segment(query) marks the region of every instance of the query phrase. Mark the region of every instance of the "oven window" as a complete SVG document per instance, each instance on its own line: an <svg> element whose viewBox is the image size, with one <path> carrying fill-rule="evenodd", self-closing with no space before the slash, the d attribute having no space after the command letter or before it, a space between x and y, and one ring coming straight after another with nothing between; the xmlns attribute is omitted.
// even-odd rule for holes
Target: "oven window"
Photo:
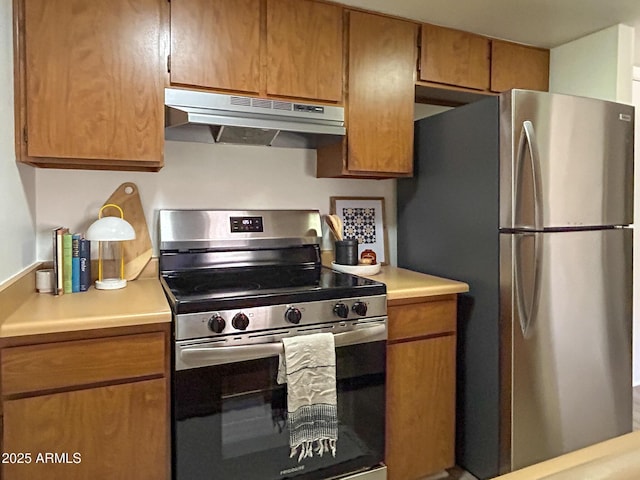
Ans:
<svg viewBox="0 0 640 480"><path fill-rule="evenodd" d="M278 361L276 357L219 366L177 371L174 377L174 420L173 424L174 446L174 477L178 480L227 480L231 479L258 480L293 478L309 480L326 478L374 466L384 459L385 342L375 342L336 349L338 404L338 437L336 457L325 454L322 458L316 455L298 462L297 457L290 458L289 435L286 423L286 386L276 384Z"/></svg>

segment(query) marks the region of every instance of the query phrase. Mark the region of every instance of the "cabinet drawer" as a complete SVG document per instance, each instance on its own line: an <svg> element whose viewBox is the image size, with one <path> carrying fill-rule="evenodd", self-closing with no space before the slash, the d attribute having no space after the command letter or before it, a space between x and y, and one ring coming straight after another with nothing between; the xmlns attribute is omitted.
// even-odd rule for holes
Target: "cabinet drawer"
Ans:
<svg viewBox="0 0 640 480"><path fill-rule="evenodd" d="M1 377L2 395L8 395L71 387L140 377L164 375L165 365L165 334L161 332L154 333L86 340L73 341L6 348L2 350L1 365Z"/></svg>
<svg viewBox="0 0 640 480"><path fill-rule="evenodd" d="M430 335L456 332L456 300L445 300L388 307L388 340L393 340L406 339Z"/></svg>

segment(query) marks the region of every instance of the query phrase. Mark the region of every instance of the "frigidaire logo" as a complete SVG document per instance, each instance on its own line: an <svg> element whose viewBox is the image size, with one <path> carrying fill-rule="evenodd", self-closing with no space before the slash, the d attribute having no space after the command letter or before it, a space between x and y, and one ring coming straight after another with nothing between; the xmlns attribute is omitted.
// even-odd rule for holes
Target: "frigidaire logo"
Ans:
<svg viewBox="0 0 640 480"><path fill-rule="evenodd" d="M279 472L280 475L284 475L300 471L304 469L305 467L306 466L302 465L300 466L299 466L288 469L283 470Z"/></svg>

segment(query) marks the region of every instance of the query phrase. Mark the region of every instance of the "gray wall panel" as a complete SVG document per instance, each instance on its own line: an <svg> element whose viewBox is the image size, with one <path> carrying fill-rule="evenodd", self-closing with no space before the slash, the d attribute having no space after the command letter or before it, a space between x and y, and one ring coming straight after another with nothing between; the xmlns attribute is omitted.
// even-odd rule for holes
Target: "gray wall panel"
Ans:
<svg viewBox="0 0 640 480"><path fill-rule="evenodd" d="M470 285L470 293L459 296L458 332L457 427L457 463L483 479L498 474L499 438L499 207L499 98L491 98L418 121L415 125L416 146L415 177L398 181L398 266L466 282Z"/></svg>

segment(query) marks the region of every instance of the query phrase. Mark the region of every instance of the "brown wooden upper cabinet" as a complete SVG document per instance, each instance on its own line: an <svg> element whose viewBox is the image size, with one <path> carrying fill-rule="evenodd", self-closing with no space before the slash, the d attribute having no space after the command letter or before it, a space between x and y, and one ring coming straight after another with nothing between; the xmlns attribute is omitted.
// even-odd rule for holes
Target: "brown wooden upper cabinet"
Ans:
<svg viewBox="0 0 640 480"><path fill-rule="evenodd" d="M267 94L288 97L296 97L341 102L343 97L343 12L341 7L307 0L267 0L267 50Z"/></svg>
<svg viewBox="0 0 640 480"><path fill-rule="evenodd" d="M36 166L144 170L158 170L163 164L164 132L164 90L166 75L166 59L165 28L168 24L168 7L165 0L23 0L14 2L17 23L15 49L16 73L16 149L19 160Z"/></svg>
<svg viewBox="0 0 640 480"><path fill-rule="evenodd" d="M171 62L170 75L171 83L247 92L258 93L260 84L260 54L261 0L172 0L171 5Z"/></svg>
<svg viewBox="0 0 640 480"><path fill-rule="evenodd" d="M413 121L415 69L417 54L417 25L408 21L357 11L349 11L348 16L348 75L347 96L345 100L347 136L343 143L318 148L317 161L317 177L394 177L411 175L413 170Z"/></svg>
<svg viewBox="0 0 640 480"><path fill-rule="evenodd" d="M490 42L488 38L470 33L428 24L423 24L421 30L421 45L419 79L423 81L439 83L482 90L488 90L490 85Z"/></svg>
<svg viewBox="0 0 640 480"><path fill-rule="evenodd" d="M483 95L490 95L514 88L548 91L549 77L549 50L498 40L467 32L423 23L421 27L420 58L418 76L416 83L416 95L424 101L435 100L449 102L452 106L468 102L470 98L478 98L478 94ZM469 97L467 91L474 96Z"/></svg>
<svg viewBox="0 0 640 480"><path fill-rule="evenodd" d="M491 78L491 91L500 92L516 88L544 91L548 91L549 85L549 50L543 49L497 40L491 40L492 59Z"/></svg>
<svg viewBox="0 0 640 480"><path fill-rule="evenodd" d="M342 98L343 62L343 20L341 7L309 0L171 0L171 84L247 93L256 95L299 98L340 103Z"/></svg>

